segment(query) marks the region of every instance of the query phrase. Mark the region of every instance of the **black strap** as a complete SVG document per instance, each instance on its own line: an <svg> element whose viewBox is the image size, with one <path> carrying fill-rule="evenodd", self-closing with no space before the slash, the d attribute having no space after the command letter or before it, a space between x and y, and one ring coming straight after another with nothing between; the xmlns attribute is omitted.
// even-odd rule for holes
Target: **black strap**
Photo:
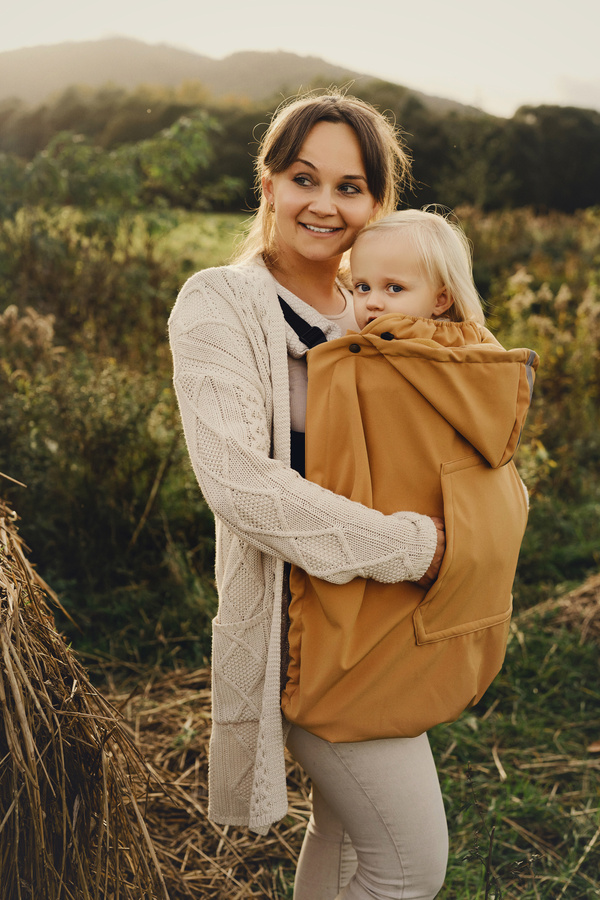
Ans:
<svg viewBox="0 0 600 900"><path fill-rule="evenodd" d="M291 467L301 475L305 477L305 433L292 430L291 433Z"/></svg>
<svg viewBox="0 0 600 900"><path fill-rule="evenodd" d="M317 326L309 326L303 318L299 315L278 295L278 299L285 319L295 332L300 340L309 348L311 348L327 341L327 338L323 331Z"/></svg>

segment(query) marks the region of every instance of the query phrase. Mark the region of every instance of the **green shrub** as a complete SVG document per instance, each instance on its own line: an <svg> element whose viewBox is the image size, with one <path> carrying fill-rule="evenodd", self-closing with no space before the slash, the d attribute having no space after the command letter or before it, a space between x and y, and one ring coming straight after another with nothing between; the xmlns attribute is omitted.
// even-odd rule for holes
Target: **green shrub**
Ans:
<svg viewBox="0 0 600 900"><path fill-rule="evenodd" d="M157 369L157 352L165 365L168 358L165 335L167 317L180 283L178 264L158 259L154 250L159 236L171 228L174 221L172 214L128 215L113 209L100 210L84 215L66 208L51 212L38 208L22 208L13 219L0 223L0 310L14 303L21 311L31 306L41 314L54 316L58 340L72 348L80 348L88 354L125 360L143 369Z"/></svg>
<svg viewBox="0 0 600 900"><path fill-rule="evenodd" d="M463 210L460 216L474 245L474 273L487 302L490 326L506 347L525 346L535 349L540 358L532 403L516 462L531 494L530 518L521 553L515 592L519 604L534 604L551 586L580 579L600 565L600 487L597 476L600 445L600 280L597 273L600 260L600 210L589 209L573 216L557 214L537 216L526 210L484 216L475 210Z"/></svg>
<svg viewBox="0 0 600 900"><path fill-rule="evenodd" d="M213 525L189 467L172 390L167 380L149 377L118 365L114 359L91 358L80 352L68 355L53 343L52 319L30 311L21 316L11 306L0 319L0 334L3 429L0 438L0 470L28 486L24 489L6 482L2 490L23 518L22 532L46 578L60 594L62 603L84 634L79 645L140 656L185 641L185 653L202 658L207 651L207 625L213 609L212 567Z"/></svg>

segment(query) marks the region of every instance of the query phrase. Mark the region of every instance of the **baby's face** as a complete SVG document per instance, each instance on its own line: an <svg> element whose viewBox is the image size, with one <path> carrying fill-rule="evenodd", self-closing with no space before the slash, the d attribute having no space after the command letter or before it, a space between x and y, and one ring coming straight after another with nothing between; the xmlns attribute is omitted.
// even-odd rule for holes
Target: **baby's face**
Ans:
<svg viewBox="0 0 600 900"><path fill-rule="evenodd" d="M429 318L442 312L448 307L446 290L435 285L422 273L417 253L404 231L390 229L390 231L373 231L359 237L353 247L350 260L354 298L354 311L360 329L376 318L387 313L399 313L404 315Z"/></svg>

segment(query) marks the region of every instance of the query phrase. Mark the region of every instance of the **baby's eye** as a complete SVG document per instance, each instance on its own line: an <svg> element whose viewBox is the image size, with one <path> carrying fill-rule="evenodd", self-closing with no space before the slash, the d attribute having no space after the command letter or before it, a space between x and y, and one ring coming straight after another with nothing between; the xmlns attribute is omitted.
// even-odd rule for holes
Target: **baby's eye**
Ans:
<svg viewBox="0 0 600 900"><path fill-rule="evenodd" d="M369 285L365 283L357 283L354 288L357 293L365 293L369 291L370 289Z"/></svg>
<svg viewBox="0 0 600 900"><path fill-rule="evenodd" d="M399 293L403 291L403 287L401 285L397 284L391 284L389 285L388 286L388 291L392 293Z"/></svg>

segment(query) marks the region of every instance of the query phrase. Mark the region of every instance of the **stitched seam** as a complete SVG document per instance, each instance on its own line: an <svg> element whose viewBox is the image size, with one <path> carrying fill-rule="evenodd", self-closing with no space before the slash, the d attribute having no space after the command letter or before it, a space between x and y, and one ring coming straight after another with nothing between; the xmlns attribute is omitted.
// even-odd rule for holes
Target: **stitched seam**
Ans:
<svg viewBox="0 0 600 900"><path fill-rule="evenodd" d="M337 751L334 744L328 742L328 748L336 757L359 788L364 797L366 797L386 831L391 841L396 853L402 876L402 894L404 894L406 878L405 874L405 870L400 850L396 841L388 824L383 817L379 809L370 796L366 789L342 757ZM358 869L361 869L359 857Z"/></svg>

